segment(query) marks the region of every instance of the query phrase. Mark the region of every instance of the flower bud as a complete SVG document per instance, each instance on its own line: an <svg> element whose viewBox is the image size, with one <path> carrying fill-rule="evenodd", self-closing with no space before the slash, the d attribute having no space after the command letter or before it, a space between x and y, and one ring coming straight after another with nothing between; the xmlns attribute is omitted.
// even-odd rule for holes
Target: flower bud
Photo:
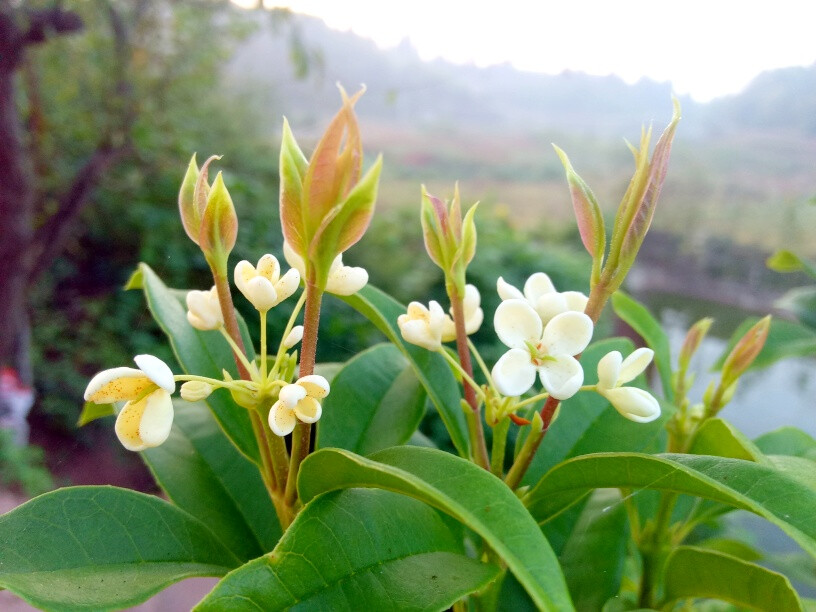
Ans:
<svg viewBox="0 0 816 612"><path fill-rule="evenodd" d="M202 381L186 381L181 387L180 394L183 399L190 402L196 402L207 398L212 393L213 389L212 385L209 384Z"/></svg>
<svg viewBox="0 0 816 612"><path fill-rule="evenodd" d="M737 381L740 377L751 365L765 344L770 328L771 316L769 315L759 321L747 331L745 335L738 341L724 362L721 375L721 386L727 388Z"/></svg>
<svg viewBox="0 0 816 612"><path fill-rule="evenodd" d="M218 270L225 270L228 257L234 246L237 238L238 221L233 202L223 180L222 173L219 172L209 192L205 211L203 215L199 237L199 244L209 264Z"/></svg>
<svg viewBox="0 0 816 612"><path fill-rule="evenodd" d="M304 327L300 325L293 327L293 328L283 341L283 344L286 349L289 349L293 347L299 342L300 342L303 336Z"/></svg>
<svg viewBox="0 0 816 612"><path fill-rule="evenodd" d="M296 255L304 260L307 281L325 290L332 264L338 256L358 241L369 226L376 200L381 166L381 157L361 179L362 150L359 129L353 107L365 89L350 98L341 87L343 106L331 122L308 162L298 146L287 123L284 123L280 162L280 216L284 238Z"/></svg>
<svg viewBox="0 0 816 612"><path fill-rule="evenodd" d="M707 334L713 322L712 318L707 317L698 321L689 329L682 346L679 354L678 361L680 370L684 372L688 369L689 363L692 357L698 349L702 341Z"/></svg>
<svg viewBox="0 0 816 612"><path fill-rule="evenodd" d="M459 296L465 296L465 276L466 268L475 255L477 236L475 224L475 214L478 202L472 206L462 219L458 182L455 187L453 200L447 206L443 201L427 192L423 185L422 189L421 212L420 217L426 249L431 260L439 266L445 274L447 283L453 283Z"/></svg>

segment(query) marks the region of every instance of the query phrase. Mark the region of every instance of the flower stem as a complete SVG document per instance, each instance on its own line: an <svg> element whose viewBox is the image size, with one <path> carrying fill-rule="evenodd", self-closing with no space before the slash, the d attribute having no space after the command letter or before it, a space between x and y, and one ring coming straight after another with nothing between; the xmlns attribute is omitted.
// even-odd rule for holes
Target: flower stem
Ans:
<svg viewBox="0 0 816 612"><path fill-rule="evenodd" d="M491 388L495 388L491 373L472 341L468 338L467 342L471 352L480 368L488 384Z"/></svg>
<svg viewBox="0 0 816 612"><path fill-rule="evenodd" d="M465 400L471 408L474 418L466 420L472 429L471 436L473 443L472 452L475 462L486 470L490 470L490 460L488 454L482 422L479 402L477 398L475 389L479 387L473 383L474 387L470 384L463 385ZM465 327L463 298L455 289L449 293L456 332L456 341L460 364L463 371L463 377L466 373L468 381L473 381L473 371L467 339L467 335Z"/></svg>
<svg viewBox="0 0 816 612"><path fill-rule="evenodd" d="M280 491L286 486L286 482L278 482L275 475L281 468L276 469L274 462L281 459L271 455L263 421L255 410L250 410L250 419L261 459L260 472L276 511L279 520L284 529L291 521L291 514L284 503L281 503ZM213 269L213 276L225 325L223 329L225 337L233 348L234 356L240 377L245 380L251 380L250 368L245 355L243 343L238 326L226 271Z"/></svg>
<svg viewBox="0 0 816 612"><path fill-rule="evenodd" d="M305 291L304 332L301 345L299 377L304 377L313 373L315 364L319 321L323 290L316 286L313 279L309 278L307 282ZM311 424L298 421L292 439L292 446L288 477L285 493L285 502L291 508L297 499L297 477L301 463L309 453L311 441Z"/></svg>
<svg viewBox="0 0 816 612"><path fill-rule="evenodd" d="M439 348L438 353L444 357L448 362L462 377L472 388L483 402L485 398L484 392L475 381L462 367L459 362L454 359L444 348Z"/></svg>
<svg viewBox="0 0 816 612"><path fill-rule="evenodd" d="M261 379L262 383L266 381L267 377L267 367L266 369L267 361L267 311L263 311L259 313L260 317L260 353L261 351L260 367Z"/></svg>
<svg viewBox="0 0 816 612"><path fill-rule="evenodd" d="M510 424L510 419L505 416L493 429L493 439L491 453L491 472L499 478L503 477L504 461L507 438Z"/></svg>
<svg viewBox="0 0 816 612"><path fill-rule="evenodd" d="M286 349L283 342L286 339L293 328L298 315L305 302L306 296L305 290L301 295L292 312L285 328L281 336L281 340L280 344L273 367L274 370L277 371Z"/></svg>

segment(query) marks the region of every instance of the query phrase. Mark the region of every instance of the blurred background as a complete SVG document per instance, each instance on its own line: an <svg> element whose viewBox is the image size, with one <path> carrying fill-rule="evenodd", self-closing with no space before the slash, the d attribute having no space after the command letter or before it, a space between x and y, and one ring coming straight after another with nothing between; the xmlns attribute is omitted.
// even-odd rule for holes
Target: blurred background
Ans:
<svg viewBox="0 0 816 612"><path fill-rule="evenodd" d="M687 2L675 13L657 14L653 2L572 2L569 8L518 2L302 3L283 8L255 1L159 0L0 0L0 365L3 369L0 487L25 497L57 485L107 482L151 491L152 483L138 457L118 447L109 421L76 428L86 381L101 368L130 364L133 354L151 353L173 362L171 354L138 293L121 289L139 261L148 262L171 287L204 289L211 283L204 259L182 231L175 197L191 154L217 154L241 221L234 261L280 252L277 163L282 118L285 114L307 155L340 103L337 82L353 93L364 83L368 91L356 106L368 164L382 151L385 163L374 226L345 259L370 270L371 282L403 301L442 298L441 272L425 257L418 219L420 183L439 196L450 197L458 179L465 206L481 200L477 221L480 247L469 277L481 290L488 319L498 300L493 289L498 275L520 286L533 271L547 271L560 289L587 290L589 259L581 248L562 167L550 144L561 146L611 217L631 177L632 159L624 140L637 143L642 124L659 132L670 118L674 92L684 109L661 202L628 289L651 306L679 343L689 323L707 314L717 319L699 374L704 389L708 368L744 316L775 311L775 301L789 288L808 283L804 275L781 275L766 268L767 255L783 246L806 256L816 256L816 65L808 3L775 2L772 11ZM815 434L813 363L802 358L746 384L726 413L753 436L787 422ZM381 337L355 313L330 300L318 358L341 362ZM489 324L476 337L490 361L501 351ZM29 408L30 446L13 444L27 437L16 416ZM773 416L765 408L770 392L776 397ZM275 311L273 329L289 314Z"/></svg>

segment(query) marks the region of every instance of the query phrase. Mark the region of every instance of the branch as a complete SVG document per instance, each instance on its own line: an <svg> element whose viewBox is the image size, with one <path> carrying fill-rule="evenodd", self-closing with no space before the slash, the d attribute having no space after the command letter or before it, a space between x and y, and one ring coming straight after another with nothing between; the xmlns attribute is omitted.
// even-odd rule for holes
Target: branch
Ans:
<svg viewBox="0 0 816 612"><path fill-rule="evenodd" d="M29 284L33 284L59 255L68 237L74 221L88 200L91 193L107 170L130 150L129 144L113 145L104 141L93 153L76 175L70 187L59 200L57 210L35 234L33 242L37 255L29 275Z"/></svg>

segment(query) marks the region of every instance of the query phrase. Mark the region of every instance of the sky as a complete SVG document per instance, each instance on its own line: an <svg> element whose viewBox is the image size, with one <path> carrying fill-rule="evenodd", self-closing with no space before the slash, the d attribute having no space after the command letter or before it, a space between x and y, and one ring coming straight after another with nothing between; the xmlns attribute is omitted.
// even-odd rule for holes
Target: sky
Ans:
<svg viewBox="0 0 816 612"><path fill-rule="evenodd" d="M395 46L407 37L423 59L443 58L458 63L472 63L483 66L508 62L521 70L556 74L569 69L596 75L616 74L631 84L644 77L672 83L676 94L689 94L699 102L740 91L763 70L816 63L816 37L812 34L816 16L816 3L812 0L676 0L672 2L661 0L498 0L293 0L287 3L265 0L267 6L286 6L295 11L323 18L331 28L354 31L384 47ZM254 3L258 0L232 0L239 4Z"/></svg>

